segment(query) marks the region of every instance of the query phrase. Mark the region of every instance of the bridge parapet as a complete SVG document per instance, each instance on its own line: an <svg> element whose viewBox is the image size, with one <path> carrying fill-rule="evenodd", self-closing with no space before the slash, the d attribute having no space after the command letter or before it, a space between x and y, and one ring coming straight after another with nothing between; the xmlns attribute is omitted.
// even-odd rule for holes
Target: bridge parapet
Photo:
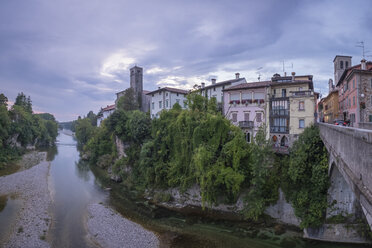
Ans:
<svg viewBox="0 0 372 248"><path fill-rule="evenodd" d="M348 127L342 127L334 125L322 123L319 123L320 135L332 159L345 179L359 200L364 213L370 226L372 226L372 130L361 129Z"/></svg>

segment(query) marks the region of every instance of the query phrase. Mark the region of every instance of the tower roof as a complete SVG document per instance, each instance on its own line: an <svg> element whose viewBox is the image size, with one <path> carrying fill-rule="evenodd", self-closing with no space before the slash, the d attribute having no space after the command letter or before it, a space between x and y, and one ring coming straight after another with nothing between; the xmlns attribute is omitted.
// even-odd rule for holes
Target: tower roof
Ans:
<svg viewBox="0 0 372 248"><path fill-rule="evenodd" d="M333 61L334 62L335 61L337 57L348 58L352 58L352 56L340 55L336 55Z"/></svg>

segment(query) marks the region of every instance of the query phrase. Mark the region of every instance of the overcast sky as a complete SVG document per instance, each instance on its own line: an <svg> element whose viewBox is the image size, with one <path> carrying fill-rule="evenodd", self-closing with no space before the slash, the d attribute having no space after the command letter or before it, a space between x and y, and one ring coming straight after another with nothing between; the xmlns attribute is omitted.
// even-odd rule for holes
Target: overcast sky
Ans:
<svg viewBox="0 0 372 248"><path fill-rule="evenodd" d="M356 47L357 41L364 41L367 49L372 49L372 1L289 1L276 0L240 1L198 0L172 1L78 0L0 0L0 89L12 102L21 90L32 98L34 111L53 113L59 121L74 120L80 115L86 115L90 109L97 113L100 108L114 102L116 92L129 88L129 68L136 64L144 68L144 89L153 90L160 86L178 87L187 89L196 83L205 82L209 84L213 76L219 81L233 79L237 71L249 81L257 81L258 74L257 69L261 67L261 80L270 79L274 73L283 73L283 60L288 73L294 71L298 74L313 74L315 89L326 95L328 78L333 78L333 58L338 54L353 56L353 64L359 63L362 55L361 48Z"/></svg>

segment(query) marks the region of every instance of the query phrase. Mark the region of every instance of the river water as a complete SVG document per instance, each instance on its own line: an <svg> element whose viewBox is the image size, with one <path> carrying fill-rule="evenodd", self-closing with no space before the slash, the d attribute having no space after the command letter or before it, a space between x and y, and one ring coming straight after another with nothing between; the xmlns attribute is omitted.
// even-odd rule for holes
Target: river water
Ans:
<svg viewBox="0 0 372 248"><path fill-rule="evenodd" d="M264 235L260 238L250 238L249 234L252 230L246 228L244 223L233 224L229 222L211 220L196 216L184 215L156 207L142 199L134 199L127 195L119 185L99 175L100 181L96 176L103 172L93 166L94 173L86 163L80 161L78 152L74 138L61 132L57 138L57 149L52 157L49 182L53 197L54 203L51 210L53 217L52 227L47 239L55 247L95 247L87 237L87 232L84 224L87 217L87 212L86 208L89 203L100 202L110 205L118 211L125 217L132 220L157 233L161 239L162 247L173 247L177 248L186 247L236 247L259 248L280 247L280 240L284 237L268 238ZM284 247L355 247L348 245L337 245L315 242L307 242L298 238L293 240ZM112 187L112 192L104 191L103 187ZM253 230L253 232L262 232L262 230Z"/></svg>

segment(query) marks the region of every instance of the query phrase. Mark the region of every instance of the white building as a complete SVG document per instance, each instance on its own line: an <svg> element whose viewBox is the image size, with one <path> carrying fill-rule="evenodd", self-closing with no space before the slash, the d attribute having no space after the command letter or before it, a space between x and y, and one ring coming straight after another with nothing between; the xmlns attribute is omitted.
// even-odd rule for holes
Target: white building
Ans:
<svg viewBox="0 0 372 248"><path fill-rule="evenodd" d="M150 107L150 114L151 118L158 118L162 110L168 110L172 108L175 103L177 103L183 108L187 108L186 99L187 101L186 96L189 92L188 91L174 88L167 87L161 88L157 89L157 90L147 93L148 96L151 96Z"/></svg>
<svg viewBox="0 0 372 248"><path fill-rule="evenodd" d="M238 85L243 83L247 83L245 79L246 78L240 78L240 74L236 72L235 76L237 77L234 79L220 82L216 83L216 79L211 79L212 83L210 85L206 86L205 87L205 83L201 83L201 87L200 89L202 96L207 96L209 100L211 97L215 97L220 109L223 111L223 100L224 102L223 95L223 90L228 88L232 86Z"/></svg>
<svg viewBox="0 0 372 248"><path fill-rule="evenodd" d="M115 110L115 104L113 105L108 105L107 107L103 108L101 108L101 110L98 115L97 122L97 126L99 127L102 121L111 115Z"/></svg>

